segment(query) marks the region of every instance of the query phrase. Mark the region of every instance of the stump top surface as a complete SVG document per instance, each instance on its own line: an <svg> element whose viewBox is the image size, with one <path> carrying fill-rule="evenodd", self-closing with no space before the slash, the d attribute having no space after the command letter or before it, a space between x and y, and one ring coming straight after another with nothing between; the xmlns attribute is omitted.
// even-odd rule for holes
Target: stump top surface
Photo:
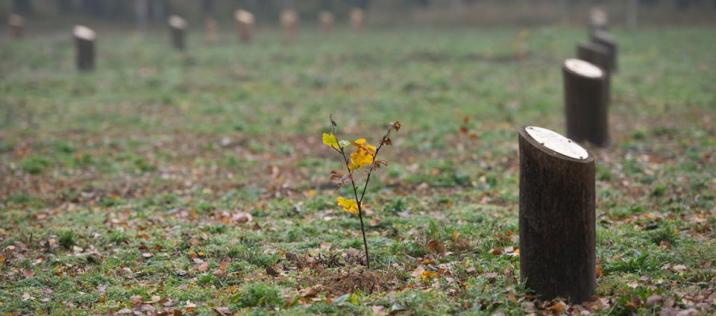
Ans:
<svg viewBox="0 0 716 316"><path fill-rule="evenodd" d="M603 71L598 67L586 61L579 59L567 59L564 63L565 67L571 71L577 74L585 77L594 78L599 78L604 76Z"/></svg>
<svg viewBox="0 0 716 316"><path fill-rule="evenodd" d="M582 160L589 158L589 153L583 147L562 135L551 130L535 126L528 126L524 129L530 137L545 147L555 152L570 158Z"/></svg>
<svg viewBox="0 0 716 316"><path fill-rule="evenodd" d="M254 22L254 18L253 14L245 10L240 9L236 11L234 15L236 20L239 22L246 24L253 24Z"/></svg>
<svg viewBox="0 0 716 316"><path fill-rule="evenodd" d="M179 28L181 29L186 28L187 24L186 20L181 17L176 15L172 15L169 19L169 25L175 28Z"/></svg>
<svg viewBox="0 0 716 316"><path fill-rule="evenodd" d="M298 20L298 15L296 11L292 10L288 9L290 10L284 10L281 14L281 22L284 24L293 24L297 22Z"/></svg>
<svg viewBox="0 0 716 316"><path fill-rule="evenodd" d="M74 27L73 33L75 37L88 40L94 40L96 36L95 32L91 29L85 26L81 25L78 25Z"/></svg>

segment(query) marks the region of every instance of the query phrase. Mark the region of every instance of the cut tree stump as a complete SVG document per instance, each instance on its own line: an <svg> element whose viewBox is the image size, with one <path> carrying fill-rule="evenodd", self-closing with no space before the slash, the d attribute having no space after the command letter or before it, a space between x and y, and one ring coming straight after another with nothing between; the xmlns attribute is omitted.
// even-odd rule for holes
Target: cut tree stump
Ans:
<svg viewBox="0 0 716 316"><path fill-rule="evenodd" d="M11 37L15 39L20 39L24 37L24 31L25 21L23 17L19 15L15 14L11 14L8 19L8 25Z"/></svg>
<svg viewBox="0 0 716 316"><path fill-rule="evenodd" d="M564 63L562 69L563 75L565 112L567 137L578 142L586 141L601 147L607 146L609 142L608 123L608 103L606 97L606 88L605 73L598 67L588 62L578 59L567 59Z"/></svg>
<svg viewBox="0 0 716 316"><path fill-rule="evenodd" d="M328 11L322 11L319 15L319 22L321 26L321 30L324 32L331 32L333 29L334 25L334 21L335 21L333 13L332 13Z"/></svg>
<svg viewBox="0 0 716 316"><path fill-rule="evenodd" d="M611 60L608 48L600 44L592 42L581 44L577 45L576 54L577 58L593 64L599 67L604 73L604 82L605 86L604 90L607 106L609 105L611 97L611 73L612 69Z"/></svg>
<svg viewBox="0 0 716 316"><path fill-rule="evenodd" d="M600 8L591 8L589 15L589 21L590 33L599 30L606 31L608 27L608 14L604 9Z"/></svg>
<svg viewBox="0 0 716 316"><path fill-rule="evenodd" d="M603 30L596 30L591 33L591 41L599 44L607 48L609 54L610 62L610 72L613 73L618 70L618 47L616 41L613 36L609 33Z"/></svg>
<svg viewBox="0 0 716 316"><path fill-rule="evenodd" d="M79 25L74 27L73 34L76 45L76 65L78 70L83 71L91 71L95 69L96 49L95 45L96 39L96 33L91 29L85 26Z"/></svg>
<svg viewBox="0 0 716 316"><path fill-rule="evenodd" d="M284 31L285 41L290 42L294 41L296 36L298 24L298 14L293 10L284 10L281 14L280 20Z"/></svg>
<svg viewBox="0 0 716 316"><path fill-rule="evenodd" d="M546 299L561 297L573 303L580 303L591 299L596 286L595 225L595 161L592 155L580 145L553 131L539 127L530 126L521 128L518 132L520 168L519 183L519 223L520 271L522 281L541 298Z"/></svg>
<svg viewBox="0 0 716 316"><path fill-rule="evenodd" d="M350 20L352 28L356 31L361 31L364 27L364 18L365 20L364 14L365 16L363 9L357 8L353 8L350 12Z"/></svg>
<svg viewBox="0 0 716 316"><path fill-rule="evenodd" d="M254 15L248 11L240 9L234 12L234 18L237 24L237 28L240 40L246 43L251 42L254 24L255 22Z"/></svg>
<svg viewBox="0 0 716 316"><path fill-rule="evenodd" d="M173 47L178 50L182 51L186 49L186 32L187 24L186 20L181 17L176 15L171 15L168 22L170 29L170 33Z"/></svg>
<svg viewBox="0 0 716 316"><path fill-rule="evenodd" d="M206 42L212 44L217 42L218 38L217 31L218 25L215 19L214 19L210 17L205 19L206 37Z"/></svg>

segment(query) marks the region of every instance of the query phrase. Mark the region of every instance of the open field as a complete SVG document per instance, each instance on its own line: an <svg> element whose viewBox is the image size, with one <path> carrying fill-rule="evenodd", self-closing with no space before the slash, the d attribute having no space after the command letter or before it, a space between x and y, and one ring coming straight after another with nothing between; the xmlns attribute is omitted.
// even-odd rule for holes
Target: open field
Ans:
<svg viewBox="0 0 716 316"><path fill-rule="evenodd" d="M172 51L166 33L98 32L98 67L95 73L79 74L74 69L74 48L68 29L15 42L3 37L0 49L0 314L103 314L136 310L208 314L219 312L297 315L315 313L362 314L520 314L543 310L560 312L560 303L535 301L520 284L517 239L518 162L516 129L527 123L564 131L560 65L587 36L583 29L540 28L519 35L520 29L407 29L369 31L358 35L343 29L329 35L304 30L294 44L281 44L279 32L261 31L252 45L240 44L228 29L217 44L204 47L203 33L190 34L187 54ZM620 68L612 83L611 129L613 144L609 149L592 149L597 158L598 298L590 304L569 307L571 312L584 308L600 314L654 314L663 309L716 313L716 30L686 28L673 30L615 31L620 44ZM332 112L345 134L378 143L384 124L397 119L404 125L384 154L390 165L379 172L369 191L368 240L372 253L372 269L366 272L358 263L362 248L358 219L334 206L340 191L330 183L329 171L341 168L334 154L320 142Z"/></svg>

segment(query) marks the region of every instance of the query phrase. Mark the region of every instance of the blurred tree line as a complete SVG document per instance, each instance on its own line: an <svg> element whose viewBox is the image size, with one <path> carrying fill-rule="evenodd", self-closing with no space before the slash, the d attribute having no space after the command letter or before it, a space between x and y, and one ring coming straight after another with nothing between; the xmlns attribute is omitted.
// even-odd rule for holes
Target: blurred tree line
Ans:
<svg viewBox="0 0 716 316"><path fill-rule="evenodd" d="M397 13L414 9L424 9L449 6L455 7L474 6L485 4L510 6L519 3L527 3L537 5L549 3L560 3L567 6L580 5L606 5L622 3L626 0L455 0L13 0L5 2L10 4L2 9L6 12L13 12L28 16L39 14L43 16L63 15L82 15L109 20L135 21L139 19L148 22L156 21L163 22L169 14L178 14L191 18L213 16L219 19L231 18L230 12L240 7L251 11L259 18L274 19L282 9L289 8L297 10L300 15L315 16L321 11L326 10L334 12L339 17L347 16L351 8L358 7L367 10L393 10ZM685 10L695 7L712 6L716 9L716 0L638 0L640 5L645 7L666 6L679 10Z"/></svg>

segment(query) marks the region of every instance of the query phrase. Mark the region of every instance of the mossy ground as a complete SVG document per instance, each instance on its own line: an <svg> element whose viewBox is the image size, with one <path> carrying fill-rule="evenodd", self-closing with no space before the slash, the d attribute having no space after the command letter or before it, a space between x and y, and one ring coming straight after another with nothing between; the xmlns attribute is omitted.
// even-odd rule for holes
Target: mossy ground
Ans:
<svg viewBox="0 0 716 316"><path fill-rule="evenodd" d="M4 41L0 47L0 307L1 313L100 314L138 310L209 314L233 312L296 314L324 313L519 314L543 309L560 312L560 303L536 301L520 284L517 230L518 167L516 128L529 123L563 132L561 60L573 56L576 43L587 39L583 29L539 28L520 35L520 29L407 29L369 30L359 35L343 29L329 35L305 29L294 44L281 44L279 33L262 30L251 45L240 44L228 29L217 44L206 45L202 33L191 33L187 53L173 51L165 32L99 31L98 71L80 75L73 67L73 44L65 32L38 33L20 42ZM602 314L652 314L664 309L716 312L716 87L716 33L711 29L614 31L620 44L619 72L613 78L611 117L612 147L593 149L598 163L598 300L580 307ZM329 182L329 170L341 168L331 150L319 143L331 112L342 126L341 132L377 143L383 124L397 119L404 125L383 157L389 161L369 190L368 240L375 268L365 272L359 265L362 244L357 220L334 206L339 193Z"/></svg>

